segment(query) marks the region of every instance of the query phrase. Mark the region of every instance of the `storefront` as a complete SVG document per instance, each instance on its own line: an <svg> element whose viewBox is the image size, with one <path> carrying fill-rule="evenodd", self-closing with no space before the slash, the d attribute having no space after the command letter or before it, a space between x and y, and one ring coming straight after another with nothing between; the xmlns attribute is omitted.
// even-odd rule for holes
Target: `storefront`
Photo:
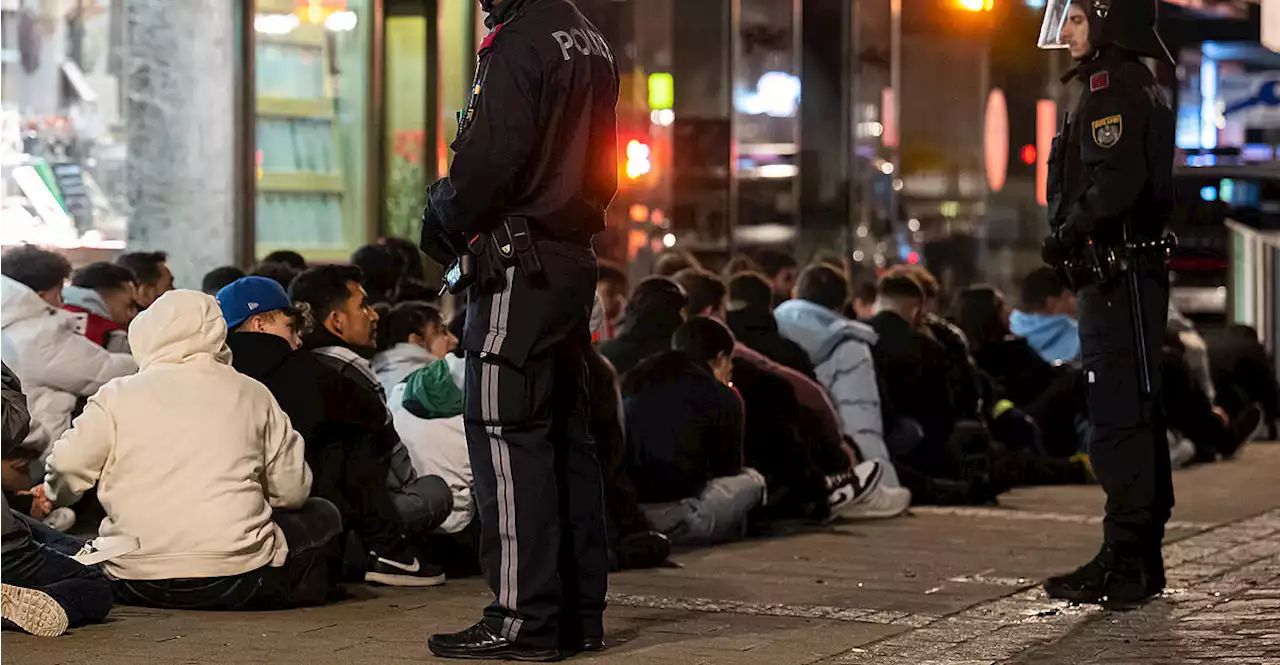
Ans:
<svg viewBox="0 0 1280 665"><path fill-rule="evenodd" d="M204 234L219 247L204 260L247 265L274 249L291 248L316 261L342 260L359 246L386 234L415 237L426 185L448 169L449 142L456 132L455 110L463 106L473 69L480 15L475 0L244 0L229 7L214 0L194 1L185 16L208 26L184 24L177 38L168 33L183 14L156 0L81 0L77 2L3 1L3 208L0 237L4 245L31 242L75 251L157 247L183 252L182 228L189 228L193 245ZM181 214L173 209L192 197L203 198L211 215ZM166 210L154 202L171 196L174 201Z"/></svg>

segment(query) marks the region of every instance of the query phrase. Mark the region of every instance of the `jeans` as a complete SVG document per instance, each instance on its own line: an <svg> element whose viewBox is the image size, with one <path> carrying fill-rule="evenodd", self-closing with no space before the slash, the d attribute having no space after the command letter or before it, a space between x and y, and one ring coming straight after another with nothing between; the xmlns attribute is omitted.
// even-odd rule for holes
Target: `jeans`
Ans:
<svg viewBox="0 0 1280 665"><path fill-rule="evenodd" d="M233 611L282 609L324 603L336 584L340 569L339 561L342 528L339 510L327 500L312 497L298 510L276 510L272 518L283 532L289 547L287 559L282 567L267 566L238 575L224 577L159 580L115 580L114 585L117 600L123 604L186 610L226 610Z"/></svg>
<svg viewBox="0 0 1280 665"><path fill-rule="evenodd" d="M433 475L422 476L399 489L392 491L391 498L405 528L411 534L423 534L440 525L447 519L453 508L453 492L442 478Z"/></svg>
<svg viewBox="0 0 1280 665"><path fill-rule="evenodd" d="M676 545L708 545L740 539L745 535L748 514L764 502L766 482L755 469L745 468L741 474L710 480L698 496L671 503L641 505L648 519Z"/></svg>
<svg viewBox="0 0 1280 665"><path fill-rule="evenodd" d="M4 584L40 590L53 598L65 611L72 627L100 621L106 617L112 606L111 584L96 567L85 567L59 550L72 548L72 541L76 541L72 554L80 548L77 540L59 533L43 525L11 511L10 515L19 519L12 522L17 528L11 533L7 533L0 577ZM42 539L51 535L50 531L62 540L45 543Z"/></svg>

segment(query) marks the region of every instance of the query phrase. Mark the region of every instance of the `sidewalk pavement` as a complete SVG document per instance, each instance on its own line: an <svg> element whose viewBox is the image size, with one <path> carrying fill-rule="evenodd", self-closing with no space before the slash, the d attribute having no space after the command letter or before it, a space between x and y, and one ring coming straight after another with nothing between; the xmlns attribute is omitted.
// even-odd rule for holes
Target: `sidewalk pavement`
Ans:
<svg viewBox="0 0 1280 665"><path fill-rule="evenodd" d="M1165 545L1171 591L1141 610L1118 614L1046 600L1037 585L1048 574L1071 569L1095 554L1099 543L1102 492L1096 487L1052 487L1015 491L994 508L915 508L910 517L880 522L844 523L676 555L679 567L611 576L607 652L571 662L610 664L887 665L1091 664L1280 663L1280 444L1250 444L1235 461L1175 473L1178 501ZM475 620L490 594L473 578L426 590L353 588L357 598L329 607L271 613L195 613L117 607L108 624L80 629L59 639L40 639L6 631L3 637L2 664L250 663L289 664L436 662L425 646L432 632L461 629Z"/></svg>

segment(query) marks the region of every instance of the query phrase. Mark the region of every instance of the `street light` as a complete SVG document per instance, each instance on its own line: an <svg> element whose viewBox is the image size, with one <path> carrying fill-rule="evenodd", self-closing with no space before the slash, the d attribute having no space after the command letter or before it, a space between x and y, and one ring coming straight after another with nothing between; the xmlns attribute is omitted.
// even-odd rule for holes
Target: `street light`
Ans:
<svg viewBox="0 0 1280 665"><path fill-rule="evenodd" d="M994 0L955 0L957 6L962 10L975 13L980 12L990 12L993 8Z"/></svg>

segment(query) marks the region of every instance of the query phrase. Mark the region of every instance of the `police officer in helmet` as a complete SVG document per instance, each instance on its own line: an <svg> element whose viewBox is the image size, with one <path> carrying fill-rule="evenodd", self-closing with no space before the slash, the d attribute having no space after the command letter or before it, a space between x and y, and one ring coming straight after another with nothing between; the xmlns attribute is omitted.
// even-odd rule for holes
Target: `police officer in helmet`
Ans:
<svg viewBox="0 0 1280 665"><path fill-rule="evenodd" d="M466 352L464 415L481 529L480 559L495 598L477 624L458 633L431 636L428 647L440 657L553 661L569 653L602 649L607 563L601 473L588 432L585 363L597 271L591 236L604 228L606 208L617 190L616 108L619 75L610 46L570 0L480 0L490 32L481 43L468 106L460 112L450 174L430 186L422 220L422 250L444 265L455 264L449 275L450 290L466 298L466 322L460 345Z"/></svg>
<svg viewBox="0 0 1280 665"><path fill-rule="evenodd" d="M1079 100L1055 141L1050 160L1048 190L1051 233L1044 248L1046 262L1058 266L1078 293L1079 330L1092 430L1089 450L1094 470L1107 495L1103 545L1097 556L1078 570L1046 580L1044 587L1049 597L1118 606L1139 603L1161 592L1166 582L1160 547L1173 504L1170 463L1159 404L1159 349L1167 319L1169 288L1163 232L1173 206L1172 172L1175 116L1143 57L1173 63L1156 30L1156 0L1050 0L1040 38L1041 48L1066 48L1078 66L1063 79L1079 88Z"/></svg>

